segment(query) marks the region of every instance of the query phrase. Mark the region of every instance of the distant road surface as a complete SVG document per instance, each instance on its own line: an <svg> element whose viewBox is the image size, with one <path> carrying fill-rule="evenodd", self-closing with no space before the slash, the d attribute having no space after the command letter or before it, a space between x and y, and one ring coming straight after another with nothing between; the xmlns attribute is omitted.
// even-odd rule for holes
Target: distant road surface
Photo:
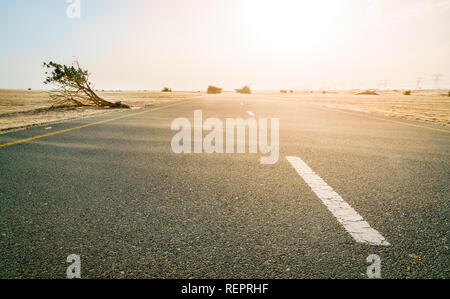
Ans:
<svg viewBox="0 0 450 299"><path fill-rule="evenodd" d="M450 130L442 127L353 112L334 110L299 102L285 101L274 96L225 94L205 96L173 105L111 114L1 135L0 142L0 278L66 278L67 258L71 253L81 256L82 278L365 278L368 266L367 257L372 254L380 256L382 278L449 278L449 246ZM194 110L203 110L203 118L280 118L280 159L275 165L260 165L260 154L174 154L171 148L171 141L176 132L171 130L172 120L182 117L192 120Z"/></svg>

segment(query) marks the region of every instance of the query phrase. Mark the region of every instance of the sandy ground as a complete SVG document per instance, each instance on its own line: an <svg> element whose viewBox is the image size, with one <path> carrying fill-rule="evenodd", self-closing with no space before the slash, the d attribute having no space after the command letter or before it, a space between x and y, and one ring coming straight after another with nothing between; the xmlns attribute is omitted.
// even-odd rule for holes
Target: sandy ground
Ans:
<svg viewBox="0 0 450 299"><path fill-rule="evenodd" d="M350 92L343 92L322 94L318 92L313 94L309 93L296 92L293 94L286 94L284 95L272 93L273 97L280 97L290 100L307 102L325 107L376 114L421 122L437 124L445 126L450 126L450 98L447 91L429 91L425 92L414 92L409 96L404 95L400 92L380 92L378 96L366 95L355 95Z"/></svg>
<svg viewBox="0 0 450 299"><path fill-rule="evenodd" d="M299 92L292 94L283 94L272 92L256 92L260 94L269 94L275 97L280 97L287 100L302 101L329 108L342 109L382 115L404 119L436 124L450 127L450 98L447 91L435 92L413 92L411 96L406 96L399 92L382 92L377 96L355 95L350 92L339 92L323 94L318 92L313 93ZM72 119L81 118L98 114L114 112L118 109L80 108L51 109L48 100L48 93L44 91L0 90L0 133ZM120 101L134 108L142 108L200 96L203 93L195 92L176 92L170 93L139 91L134 92L126 91L106 91L98 92L100 96L109 101L114 102Z"/></svg>
<svg viewBox="0 0 450 299"><path fill-rule="evenodd" d="M80 108L67 108L51 109L49 102L48 93L45 91L10 90L0 89L0 134L7 132L31 127L40 125L49 124L65 120L81 118L94 115L119 111L119 109L106 109L86 107ZM202 93L194 92L175 92L171 93L153 92L135 92L108 91L104 92L97 92L100 96L109 101L114 102L120 101L131 106L134 109L138 109L200 96Z"/></svg>

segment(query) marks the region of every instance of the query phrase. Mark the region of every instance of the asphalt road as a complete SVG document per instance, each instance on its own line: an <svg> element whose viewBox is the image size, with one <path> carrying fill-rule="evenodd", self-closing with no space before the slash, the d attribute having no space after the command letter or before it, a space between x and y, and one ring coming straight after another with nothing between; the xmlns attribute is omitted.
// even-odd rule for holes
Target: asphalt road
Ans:
<svg viewBox="0 0 450 299"><path fill-rule="evenodd" d="M228 94L202 97L163 109L136 114L136 110L91 118L1 135L1 144L99 122L100 123L0 148L0 278L66 278L67 255L80 254L83 278L365 278L368 265L366 259L371 253L381 257L381 274L383 278L449 278L448 230L449 226L450 130L430 125L323 108L317 106L255 95L249 96ZM170 142L176 132L169 129L173 120L180 117L193 118L193 110L202 109L204 118L253 117L280 118L280 159L275 165L260 165L260 154L173 154ZM287 160L288 155L300 158L374 229L386 239L390 246L377 246L358 243Z"/></svg>

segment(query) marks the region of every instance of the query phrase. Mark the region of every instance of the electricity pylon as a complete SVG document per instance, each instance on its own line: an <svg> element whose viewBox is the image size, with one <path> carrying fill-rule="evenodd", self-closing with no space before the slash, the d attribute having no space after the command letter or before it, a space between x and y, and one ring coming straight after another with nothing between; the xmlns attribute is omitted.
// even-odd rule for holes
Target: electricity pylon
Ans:
<svg viewBox="0 0 450 299"><path fill-rule="evenodd" d="M416 90L420 90L422 89L421 87L421 83L423 79L422 77L417 77L416 80L417 80L416 83Z"/></svg>
<svg viewBox="0 0 450 299"><path fill-rule="evenodd" d="M434 89L439 90L439 82L442 80L443 74L435 73L437 74L433 74L434 80Z"/></svg>

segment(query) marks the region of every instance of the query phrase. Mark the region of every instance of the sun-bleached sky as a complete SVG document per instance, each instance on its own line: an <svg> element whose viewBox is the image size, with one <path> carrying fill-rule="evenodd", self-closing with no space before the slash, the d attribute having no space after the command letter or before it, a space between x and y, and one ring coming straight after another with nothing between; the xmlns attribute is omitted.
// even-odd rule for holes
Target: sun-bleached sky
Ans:
<svg viewBox="0 0 450 299"><path fill-rule="evenodd" d="M450 0L202 0L81 0L81 18L69 18L66 11L70 4L63 0L0 0L0 88L44 88L42 62L50 60L70 64L75 56L90 73L97 89L159 90L165 85L177 90L204 90L211 83L231 90L248 83L253 89L350 88L377 88L380 80L388 80L388 88L416 88L418 77L423 77L419 85L424 88L434 87L433 74L438 73L443 75L439 85L446 88L450 87Z"/></svg>

